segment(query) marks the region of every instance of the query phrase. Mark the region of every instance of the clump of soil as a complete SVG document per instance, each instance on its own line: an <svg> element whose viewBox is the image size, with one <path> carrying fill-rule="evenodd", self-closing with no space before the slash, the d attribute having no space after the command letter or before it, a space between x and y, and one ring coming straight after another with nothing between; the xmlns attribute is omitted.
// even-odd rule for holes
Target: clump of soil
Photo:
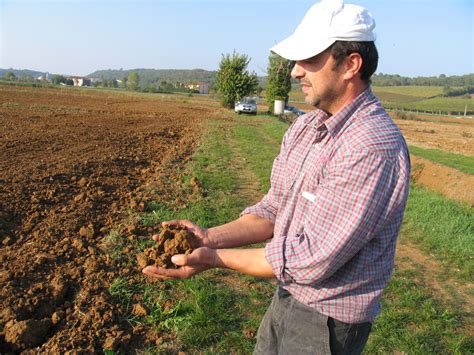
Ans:
<svg viewBox="0 0 474 355"><path fill-rule="evenodd" d="M5 340L12 345L14 350L18 351L34 347L42 343L51 325L51 321L48 319L38 320L31 319L17 322L13 320L5 324Z"/></svg>
<svg viewBox="0 0 474 355"><path fill-rule="evenodd" d="M144 250L142 253L137 256L137 260L140 267L143 268L149 265L154 265L166 268L176 268L176 265L171 262L171 256L178 254L190 254L194 249L198 247L198 239L193 233L184 227L174 226L166 226L159 235L159 238L155 246Z"/></svg>

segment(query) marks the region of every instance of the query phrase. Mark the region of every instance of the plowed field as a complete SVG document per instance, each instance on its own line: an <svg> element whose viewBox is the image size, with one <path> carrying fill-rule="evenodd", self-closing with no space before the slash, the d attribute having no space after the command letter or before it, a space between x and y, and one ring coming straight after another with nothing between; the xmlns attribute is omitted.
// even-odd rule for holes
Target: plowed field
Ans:
<svg viewBox="0 0 474 355"><path fill-rule="evenodd" d="M108 293L109 283L119 275L139 273L135 270L122 269L104 249L104 240L112 229L121 226L130 238L150 234L136 226L123 224L131 213L145 209L147 200L174 199L173 184L178 178L178 171L193 152L199 132L200 122L209 112L203 107L197 111L190 106L124 94L72 89L46 89L0 85L0 353L30 350L34 353L95 352L113 348L125 352L152 344L157 336L152 330L141 327L134 328L124 320L125 310Z"/></svg>

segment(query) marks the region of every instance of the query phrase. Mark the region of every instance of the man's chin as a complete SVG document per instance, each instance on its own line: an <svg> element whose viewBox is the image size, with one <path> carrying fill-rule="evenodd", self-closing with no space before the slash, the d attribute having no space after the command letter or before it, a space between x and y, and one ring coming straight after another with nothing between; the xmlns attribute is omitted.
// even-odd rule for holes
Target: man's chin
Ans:
<svg viewBox="0 0 474 355"><path fill-rule="evenodd" d="M321 100L318 98L309 98L308 95L305 99L305 103L314 107L318 108L320 104Z"/></svg>

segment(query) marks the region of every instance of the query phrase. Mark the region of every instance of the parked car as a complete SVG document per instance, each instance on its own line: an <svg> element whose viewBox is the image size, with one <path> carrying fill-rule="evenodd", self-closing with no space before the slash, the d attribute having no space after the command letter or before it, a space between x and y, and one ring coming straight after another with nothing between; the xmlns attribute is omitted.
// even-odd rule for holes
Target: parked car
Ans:
<svg viewBox="0 0 474 355"><path fill-rule="evenodd" d="M256 115L257 113L257 105L256 101L252 98L243 98L243 99L235 103L235 109L234 107L235 112L239 114L244 113L252 114Z"/></svg>
<svg viewBox="0 0 474 355"><path fill-rule="evenodd" d="M287 105L284 110L285 115L286 114L293 113L297 115L298 116L305 115L303 114L307 113L301 110L296 107Z"/></svg>

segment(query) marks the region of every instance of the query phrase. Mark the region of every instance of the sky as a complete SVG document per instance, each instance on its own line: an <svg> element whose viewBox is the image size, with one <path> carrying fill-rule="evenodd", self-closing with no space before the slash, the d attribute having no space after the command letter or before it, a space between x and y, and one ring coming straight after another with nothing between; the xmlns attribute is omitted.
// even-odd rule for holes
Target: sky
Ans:
<svg viewBox="0 0 474 355"><path fill-rule="evenodd" d="M235 50L250 57L249 70L265 76L268 62L269 48L292 33L310 7L318 1L294 0L112 0L0 0L0 68L28 69L60 74L84 76L101 69L131 69L140 68L163 69L196 69L217 70L222 56ZM380 57L377 73L392 74L413 77L419 76L458 75L474 73L474 0L352 0L345 2L365 6L375 18L377 39L376 43Z"/></svg>

